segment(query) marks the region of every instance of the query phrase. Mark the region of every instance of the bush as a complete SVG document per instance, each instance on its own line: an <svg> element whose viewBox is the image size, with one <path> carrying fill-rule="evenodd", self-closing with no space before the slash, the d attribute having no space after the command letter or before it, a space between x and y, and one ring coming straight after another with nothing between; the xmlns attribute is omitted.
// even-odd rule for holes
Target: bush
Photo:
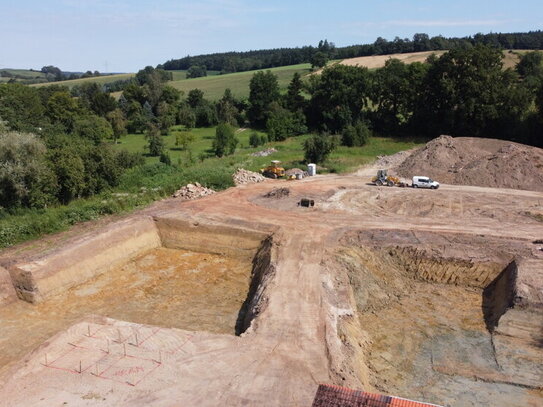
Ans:
<svg viewBox="0 0 543 407"><path fill-rule="evenodd" d="M268 137L264 134L260 135L255 131L253 131L250 136L249 141L249 145L252 147L257 147L264 144L268 142Z"/></svg>
<svg viewBox="0 0 543 407"><path fill-rule="evenodd" d="M139 153L131 153L126 150L122 150L117 153L115 158L118 166L123 169L127 169L132 168L139 165L143 165L145 163L145 159L143 155Z"/></svg>
<svg viewBox="0 0 543 407"><path fill-rule="evenodd" d="M353 126L347 126L343 132L341 140L342 144L349 147L358 146L363 146L368 142L371 135L371 131L365 123L361 121L357 121L357 123Z"/></svg>
<svg viewBox="0 0 543 407"><path fill-rule="evenodd" d="M167 165L171 165L171 159L168 153L164 152L163 151L160 155L159 161Z"/></svg>
<svg viewBox="0 0 543 407"><path fill-rule="evenodd" d="M321 134L310 137L306 140L303 145L304 151L304 156L306 161L314 163L320 163L324 162L329 155L335 148L337 143L333 137L327 134Z"/></svg>

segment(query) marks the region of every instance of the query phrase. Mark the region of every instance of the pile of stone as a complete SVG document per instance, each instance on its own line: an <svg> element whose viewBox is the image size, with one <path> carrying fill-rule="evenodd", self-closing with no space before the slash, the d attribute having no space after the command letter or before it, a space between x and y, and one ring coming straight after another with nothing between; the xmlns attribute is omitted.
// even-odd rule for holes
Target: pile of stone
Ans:
<svg viewBox="0 0 543 407"><path fill-rule="evenodd" d="M240 168L233 175L233 180L236 185L240 185L263 182L265 179L265 177L259 173L250 171Z"/></svg>
<svg viewBox="0 0 543 407"><path fill-rule="evenodd" d="M294 168L287 170L285 173L287 177L289 177L293 175L296 176L297 174L301 174L302 178L304 178L308 176L308 172L298 168Z"/></svg>
<svg viewBox="0 0 543 407"><path fill-rule="evenodd" d="M185 200L190 200L213 194L216 192L213 189L207 188L196 182L195 184L190 183L184 186L174 193L171 197L178 198Z"/></svg>
<svg viewBox="0 0 543 407"><path fill-rule="evenodd" d="M251 156L259 157L263 157L268 156L278 151L274 148L269 148L258 152L252 153Z"/></svg>

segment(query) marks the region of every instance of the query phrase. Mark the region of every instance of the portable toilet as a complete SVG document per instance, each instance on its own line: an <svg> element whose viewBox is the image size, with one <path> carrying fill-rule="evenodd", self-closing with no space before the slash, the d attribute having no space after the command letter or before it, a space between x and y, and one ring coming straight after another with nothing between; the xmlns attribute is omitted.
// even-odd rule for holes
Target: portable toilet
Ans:
<svg viewBox="0 0 543 407"><path fill-rule="evenodd" d="M312 163L308 164L308 175L311 176L315 176L316 174L316 164Z"/></svg>

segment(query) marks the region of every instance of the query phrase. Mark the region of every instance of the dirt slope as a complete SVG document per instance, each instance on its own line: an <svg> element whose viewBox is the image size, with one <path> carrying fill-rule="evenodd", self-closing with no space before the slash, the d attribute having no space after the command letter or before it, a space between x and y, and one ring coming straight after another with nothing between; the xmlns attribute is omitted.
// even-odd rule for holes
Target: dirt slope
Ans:
<svg viewBox="0 0 543 407"><path fill-rule="evenodd" d="M409 178L416 175L423 175L428 176L442 183L517 189L537 191L543 191L543 149L501 140L473 138L455 138L448 136L441 136L431 141L411 155L396 168L398 175Z"/></svg>

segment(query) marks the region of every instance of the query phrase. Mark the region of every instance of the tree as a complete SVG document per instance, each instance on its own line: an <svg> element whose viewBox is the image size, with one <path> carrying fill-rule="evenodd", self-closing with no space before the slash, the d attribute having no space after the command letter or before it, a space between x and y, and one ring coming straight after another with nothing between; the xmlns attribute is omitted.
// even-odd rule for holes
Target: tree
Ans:
<svg viewBox="0 0 543 407"><path fill-rule="evenodd" d="M523 80L525 85L530 91L535 92L543 83L543 53L539 51L533 51L522 55L519 62L516 67L516 70Z"/></svg>
<svg viewBox="0 0 543 407"><path fill-rule="evenodd" d="M161 153L163 153L165 147L164 142L160 133L158 127L153 124L149 124L146 133L146 137L148 142L149 154L152 156L160 156Z"/></svg>
<svg viewBox="0 0 543 407"><path fill-rule="evenodd" d="M227 88L224 93L222 97L217 104L217 118L219 122L223 123L227 123L233 126L238 126L238 120L239 112L235 105L235 101L229 88Z"/></svg>
<svg viewBox="0 0 543 407"><path fill-rule="evenodd" d="M120 108L118 108L108 113L106 117L111 125L113 132L113 139L115 145L119 138L127 133L127 125L128 123L123 112Z"/></svg>
<svg viewBox="0 0 543 407"><path fill-rule="evenodd" d="M326 53L319 51L314 54L311 59L311 64L312 68L323 68L328 62L328 56Z"/></svg>
<svg viewBox="0 0 543 407"><path fill-rule="evenodd" d="M194 78L203 77L207 76L207 70L205 65L192 65L188 70L186 75L187 79Z"/></svg>
<svg viewBox="0 0 543 407"><path fill-rule="evenodd" d="M256 127L263 127L268 119L270 104L279 99L279 87L276 74L275 76L271 71L260 71L254 74L250 82L250 94L249 99L250 107L248 111L248 118L252 125Z"/></svg>
<svg viewBox="0 0 543 407"><path fill-rule="evenodd" d="M49 161L55 164L52 167L56 175L58 181L59 187L58 197L61 203L65 204L76 198L82 197L85 189L85 168L83 160L73 148L59 148L51 151L49 155Z"/></svg>
<svg viewBox="0 0 543 407"><path fill-rule="evenodd" d="M53 123L59 123L65 126L68 131L72 131L73 124L75 119L80 113L80 109L76 101L72 98L68 92L56 92L51 96L47 102L46 113Z"/></svg>
<svg viewBox="0 0 543 407"><path fill-rule="evenodd" d="M47 165L46 158L46 148L43 142L35 135L28 133L10 132L0 129L0 206L7 208L22 206L42 208L56 201L57 183L56 177Z"/></svg>
<svg viewBox="0 0 543 407"><path fill-rule="evenodd" d="M281 141L285 140L289 137L299 135L304 133L308 130L304 122L306 117L300 112L293 113L281 107L275 102L271 105L269 117L266 123L266 130L270 141Z"/></svg>
<svg viewBox="0 0 543 407"><path fill-rule="evenodd" d="M314 128L335 133L339 133L346 127L363 118L363 109L367 106L370 95L370 85L368 69L354 66L347 66L338 64L324 69L320 77L314 85L309 108L309 121Z"/></svg>
<svg viewBox="0 0 543 407"><path fill-rule="evenodd" d="M287 93L284 100L285 102L285 107L292 112L301 111L305 108L306 102L304 97L302 94L303 89L303 85L300 74L297 71L293 76L293 77L288 87Z"/></svg>
<svg viewBox="0 0 543 407"><path fill-rule="evenodd" d="M334 138L326 134L318 134L320 135L315 135L305 140L303 145L304 151L304 156L306 161L314 163L320 163L324 162L331 152L335 149L336 145Z"/></svg>
<svg viewBox="0 0 543 407"><path fill-rule="evenodd" d="M192 89L188 94L187 98L187 102L190 107L194 109L198 107L203 103L204 99L204 93L202 90L198 89Z"/></svg>
<svg viewBox="0 0 543 407"><path fill-rule="evenodd" d="M105 118L94 115L89 115L87 116L79 117L74 120L73 133L78 136L91 140L95 144L100 144L103 140L113 138L114 134L112 126Z"/></svg>
<svg viewBox="0 0 543 407"><path fill-rule="evenodd" d="M175 139L175 145L180 147L182 149L180 150L185 150L189 149L190 145L195 141L195 137L193 133L189 132L180 132L176 134Z"/></svg>
<svg viewBox="0 0 543 407"><path fill-rule="evenodd" d="M235 135L235 131L233 127L228 124L222 123L217 126L215 138L213 142L213 148L216 156L221 157L225 155L229 155L234 153L236 147L239 141Z"/></svg>
<svg viewBox="0 0 543 407"><path fill-rule="evenodd" d="M456 136L483 137L504 137L511 132L512 125L518 125L522 119L523 112L527 110L529 101L518 87L515 73L509 69L503 70L502 53L498 50L489 46L478 45L472 48L452 50L432 62L425 79L425 88L416 107L413 119L416 131L421 131L431 136L442 134L450 134Z"/></svg>

